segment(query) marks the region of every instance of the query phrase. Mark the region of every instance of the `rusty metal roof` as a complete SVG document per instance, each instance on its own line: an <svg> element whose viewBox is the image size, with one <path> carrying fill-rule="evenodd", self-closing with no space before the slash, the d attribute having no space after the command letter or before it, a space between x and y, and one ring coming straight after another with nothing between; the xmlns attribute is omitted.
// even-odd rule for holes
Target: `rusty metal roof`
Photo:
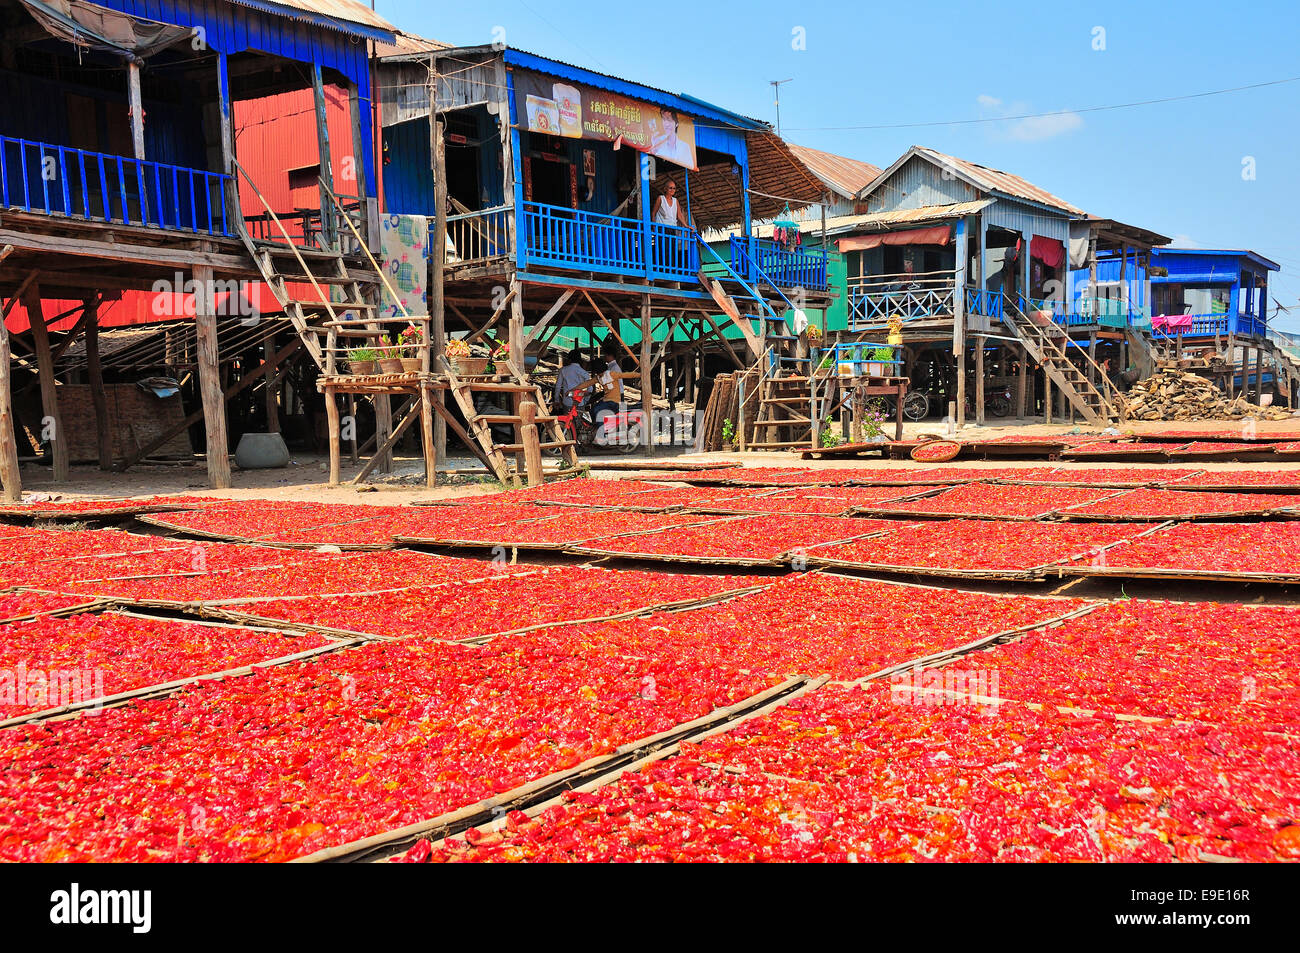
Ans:
<svg viewBox="0 0 1300 953"><path fill-rule="evenodd" d="M956 176L982 191L999 193L1014 198L1061 210L1080 217L1087 215L1084 211L1053 194L1032 184L1019 176L956 157L922 146L914 145L871 183L857 194L857 198L861 200L913 156L920 156L937 165L949 170Z"/></svg>
<svg viewBox="0 0 1300 953"><path fill-rule="evenodd" d="M992 198L972 201L877 213L833 216L826 219L826 234L842 234L860 231L872 231L887 230L900 225L919 225L928 222L949 220L977 213L993 203ZM821 222L815 218L799 222L800 232L815 234L820 232ZM770 237L774 226L770 224L754 225L753 232L760 237ZM705 240L713 240L709 235Z"/></svg>
<svg viewBox="0 0 1300 953"><path fill-rule="evenodd" d="M366 5L355 0L231 0L236 4L326 26L331 25L322 21L322 17L342 24L354 24L385 33L396 33L396 28Z"/></svg>
<svg viewBox="0 0 1300 953"><path fill-rule="evenodd" d="M820 179L842 196L851 198L873 181L881 172L880 168L870 163L795 144L789 143L790 151Z"/></svg>
<svg viewBox="0 0 1300 953"><path fill-rule="evenodd" d="M426 38L399 30L395 30L393 43L381 42L376 44L376 56L381 58L386 57L425 53L452 48L451 44Z"/></svg>

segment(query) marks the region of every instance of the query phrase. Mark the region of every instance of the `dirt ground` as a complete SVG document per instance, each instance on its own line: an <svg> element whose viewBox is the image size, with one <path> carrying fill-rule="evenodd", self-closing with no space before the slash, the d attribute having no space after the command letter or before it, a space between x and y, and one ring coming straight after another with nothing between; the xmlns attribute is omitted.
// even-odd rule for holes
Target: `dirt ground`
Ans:
<svg viewBox="0 0 1300 953"><path fill-rule="evenodd" d="M356 487L348 483L359 469L345 458L342 473L343 485L328 487L326 457L295 452L289 467L273 470L234 470L232 489L215 491L208 488L203 465L138 466L125 473L105 473L92 466L73 466L69 483L54 484L48 467L29 463L22 467L24 494L51 494L66 499L188 494L236 499L255 498L383 505L499 492L501 488L471 456L451 458L435 489L424 488L422 457L397 457L393 476L372 475L375 481ZM796 452L737 453L727 452L700 454L684 452L682 448L659 448L653 461L737 463L750 467L801 466L815 469L859 466L876 469L909 469L935 466L907 461L852 459L801 460ZM985 440L1007 435L1046 436L1099 432L1083 425L1043 424L1040 420L990 420L985 427L969 425L959 432L960 440ZM1123 425L1120 432L1140 434L1174 430L1217 432L1232 438L1242 433L1239 421L1198 421L1194 422L1139 422ZM618 454L583 457L594 478L626 476L625 464L649 457ZM1300 469L1300 462L1258 463L1197 462L1166 465L1216 470L1251 468ZM1046 460L957 460L952 465L976 468L1040 467ZM1257 422L1257 436L1300 434L1299 417L1287 420ZM942 422L926 421L904 426L904 438L945 433ZM1148 463L1057 463L1079 469L1160 466ZM601 470L601 463L618 461L619 471ZM656 478L652 470L645 477Z"/></svg>

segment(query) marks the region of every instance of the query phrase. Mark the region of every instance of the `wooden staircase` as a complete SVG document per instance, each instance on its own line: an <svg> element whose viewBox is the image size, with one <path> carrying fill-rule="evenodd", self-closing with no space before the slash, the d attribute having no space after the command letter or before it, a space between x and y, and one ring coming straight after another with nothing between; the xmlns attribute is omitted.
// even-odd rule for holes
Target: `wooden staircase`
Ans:
<svg viewBox="0 0 1300 953"><path fill-rule="evenodd" d="M1088 376L1068 356L1066 349L1073 346L1064 330L1054 323L1041 324L1028 318L1008 297L1004 311L1004 321L1014 336L1024 347L1034 361L1040 365L1053 385L1060 389L1074 409L1091 425L1105 427L1119 421L1120 415L1113 402L1113 391L1104 371L1079 348L1085 363L1091 365L1105 393L1092 383Z"/></svg>
<svg viewBox="0 0 1300 953"><path fill-rule="evenodd" d="M512 477L525 471L519 405L525 398L531 398L543 413L549 408L540 387L526 378L511 361L497 361L498 369L505 367L505 374L498 373L490 380L478 378L460 378L444 359L442 372L447 378L449 390L467 423L469 436L477 444L481 457L499 481L507 485ZM574 441L566 438L556 416L539 414L535 419L537 425L549 438L540 443L542 451L559 451L571 466L579 466ZM489 393L510 396L514 412L505 414L480 413L475 404L475 393ZM492 425L514 425L516 440L511 443L497 443ZM515 465L512 471L506 455L515 455Z"/></svg>
<svg viewBox="0 0 1300 953"><path fill-rule="evenodd" d="M770 372L766 352L758 362L760 378L758 407L755 420L753 441L747 444L746 449L759 450L779 450L812 447L815 425L812 416L812 393L808 376L780 371Z"/></svg>

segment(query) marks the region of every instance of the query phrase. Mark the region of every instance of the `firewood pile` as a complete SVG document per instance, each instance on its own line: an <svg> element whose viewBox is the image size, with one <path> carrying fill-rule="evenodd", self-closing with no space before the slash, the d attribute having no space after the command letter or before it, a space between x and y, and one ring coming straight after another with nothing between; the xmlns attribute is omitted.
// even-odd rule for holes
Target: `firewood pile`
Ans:
<svg viewBox="0 0 1300 953"><path fill-rule="evenodd" d="M1127 393L1118 395L1116 403L1123 420L1237 420L1250 418L1260 420L1281 420L1293 416L1289 410L1274 408L1265 408L1248 402L1242 396L1229 401L1213 382L1196 374L1167 368L1133 386Z"/></svg>

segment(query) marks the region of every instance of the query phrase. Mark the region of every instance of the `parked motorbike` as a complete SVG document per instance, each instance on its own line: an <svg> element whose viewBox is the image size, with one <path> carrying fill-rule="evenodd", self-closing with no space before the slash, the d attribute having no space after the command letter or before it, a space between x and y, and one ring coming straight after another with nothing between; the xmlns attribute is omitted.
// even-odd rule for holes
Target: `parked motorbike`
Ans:
<svg viewBox="0 0 1300 953"><path fill-rule="evenodd" d="M590 394L586 400L579 398L585 388L578 388L570 393L575 404L568 412L559 416L557 420L566 439L573 440L579 451L612 448L622 453L632 453L642 445L647 431L644 411L640 409L631 409L618 412L605 412L599 421L594 418L591 411L593 401Z"/></svg>

